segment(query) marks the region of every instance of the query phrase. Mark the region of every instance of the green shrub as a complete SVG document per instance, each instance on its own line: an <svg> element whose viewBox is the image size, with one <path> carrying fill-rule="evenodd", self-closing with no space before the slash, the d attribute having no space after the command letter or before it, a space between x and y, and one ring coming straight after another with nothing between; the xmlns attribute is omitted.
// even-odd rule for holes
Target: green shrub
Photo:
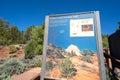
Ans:
<svg viewBox="0 0 120 80"><path fill-rule="evenodd" d="M12 53L16 52L17 50L15 46L16 45L10 45L9 48L9 52Z"/></svg>
<svg viewBox="0 0 120 80"><path fill-rule="evenodd" d="M10 77L14 74L18 74L24 71L25 67L25 66L21 61L13 59L5 58L1 59L0 60L0 80L10 80Z"/></svg>
<svg viewBox="0 0 120 80"><path fill-rule="evenodd" d="M30 58L28 59L32 59L34 56L35 58L37 45L36 41L32 40L25 46L25 59Z"/></svg>
<svg viewBox="0 0 120 80"><path fill-rule="evenodd" d="M47 62L46 65L46 70L48 70L48 71L53 69L54 68L54 64L53 64L52 60L51 60Z"/></svg>
<svg viewBox="0 0 120 80"><path fill-rule="evenodd" d="M75 75L77 71L73 66L72 63L69 58L67 58L65 59L60 62L60 67L62 74L63 77L71 77Z"/></svg>
<svg viewBox="0 0 120 80"><path fill-rule="evenodd" d="M42 55L43 50L43 46L42 45L38 45L37 48L37 53L38 55Z"/></svg>
<svg viewBox="0 0 120 80"><path fill-rule="evenodd" d="M0 35L0 45L4 45L9 44L9 42L5 37L1 37Z"/></svg>
<svg viewBox="0 0 120 80"><path fill-rule="evenodd" d="M83 53L84 56L92 56L90 55L94 54L94 52L90 50L84 50Z"/></svg>
<svg viewBox="0 0 120 80"><path fill-rule="evenodd" d="M85 56L80 59L89 63L92 63L90 56Z"/></svg>
<svg viewBox="0 0 120 80"><path fill-rule="evenodd" d="M7 74L4 73L0 75L0 80L10 80L11 76Z"/></svg>
<svg viewBox="0 0 120 80"><path fill-rule="evenodd" d="M42 62L40 61L35 63L35 67L41 67L42 66Z"/></svg>
<svg viewBox="0 0 120 80"><path fill-rule="evenodd" d="M6 62L7 62L9 58L0 58L0 65L1 65Z"/></svg>
<svg viewBox="0 0 120 80"><path fill-rule="evenodd" d="M21 61L13 59L9 60L7 62L0 66L0 75L4 74L2 73L9 75L18 74L24 71L25 67L25 66Z"/></svg>
<svg viewBox="0 0 120 80"><path fill-rule="evenodd" d="M30 58L26 59L23 57L19 58L19 60L23 62L25 66L26 70L28 68L36 67L40 67L39 66L41 63L41 59L37 56L36 56L32 59L28 59Z"/></svg>

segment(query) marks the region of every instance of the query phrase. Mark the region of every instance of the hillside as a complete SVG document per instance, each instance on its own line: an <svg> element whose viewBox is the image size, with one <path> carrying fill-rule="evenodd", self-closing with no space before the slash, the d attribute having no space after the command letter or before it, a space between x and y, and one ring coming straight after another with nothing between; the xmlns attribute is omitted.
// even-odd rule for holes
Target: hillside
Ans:
<svg viewBox="0 0 120 80"><path fill-rule="evenodd" d="M48 49L47 55L47 59L46 57L47 64L46 62L47 67L46 74L45 72L46 77L54 78L62 80L86 80L84 79L93 80L100 80L99 74L99 70L98 63L97 54L92 52L93 51L88 50L84 52L88 52L87 51L92 53L87 53L91 55L87 56L86 56L82 54L80 54L80 51L77 46L73 45L71 45L65 50L64 50L60 47L58 47L52 44L48 44L47 51ZM61 61L65 61L69 56L69 59L70 63L66 63L65 65L71 65L72 68L70 69L75 70L75 75L74 75L67 77L63 77L62 73L63 75L63 73L61 69L63 69L59 66L61 65ZM74 51L75 55L71 55L71 53L69 52ZM78 51L80 55L75 54L77 53ZM65 68L68 69L69 71L69 68Z"/></svg>

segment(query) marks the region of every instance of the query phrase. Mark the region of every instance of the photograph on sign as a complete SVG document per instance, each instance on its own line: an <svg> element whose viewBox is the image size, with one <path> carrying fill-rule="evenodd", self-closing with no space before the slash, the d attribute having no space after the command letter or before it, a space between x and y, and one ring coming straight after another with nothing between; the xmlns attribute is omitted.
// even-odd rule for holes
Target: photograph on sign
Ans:
<svg viewBox="0 0 120 80"><path fill-rule="evenodd" d="M93 18L89 18L91 19L82 19L74 20L70 20L70 35L71 37L75 37L79 36L77 37L84 36L82 37L89 36L94 36L94 32L93 28L94 30L93 26L94 28L93 22Z"/></svg>
<svg viewBox="0 0 120 80"><path fill-rule="evenodd" d="M44 78L56 79L61 80L86 80L84 79L93 80L100 80L99 60L98 55L98 50L96 28L95 20L95 16L93 13L89 13L87 14L74 14L55 16L50 16L46 19L48 19L48 26L47 43L46 47L45 66L46 66L45 69Z"/></svg>

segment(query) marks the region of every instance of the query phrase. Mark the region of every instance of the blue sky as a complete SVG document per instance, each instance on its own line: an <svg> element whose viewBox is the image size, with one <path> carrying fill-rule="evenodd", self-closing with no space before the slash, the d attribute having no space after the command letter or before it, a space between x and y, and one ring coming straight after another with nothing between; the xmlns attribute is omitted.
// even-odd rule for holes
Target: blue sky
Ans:
<svg viewBox="0 0 120 80"><path fill-rule="evenodd" d="M94 11L98 10L100 11L101 25L102 33L105 34L110 34L114 32L118 26L117 22L120 21L120 0L0 0L0 17L4 19L5 20L9 21L14 25L15 25L21 30L23 30L27 27L34 24L35 25L41 25L43 21L44 23L45 17L46 15L55 14L59 14L70 13L79 12Z"/></svg>

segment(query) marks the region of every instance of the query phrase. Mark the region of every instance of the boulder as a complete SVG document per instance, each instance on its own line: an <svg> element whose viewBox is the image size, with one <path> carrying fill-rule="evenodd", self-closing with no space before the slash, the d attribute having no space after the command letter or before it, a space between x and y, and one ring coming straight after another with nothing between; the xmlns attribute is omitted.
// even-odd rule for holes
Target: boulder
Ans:
<svg viewBox="0 0 120 80"><path fill-rule="evenodd" d="M77 56L82 56L81 52L80 54L80 49L75 45L72 44L69 46L68 47L65 51L71 54L72 53L74 52Z"/></svg>

